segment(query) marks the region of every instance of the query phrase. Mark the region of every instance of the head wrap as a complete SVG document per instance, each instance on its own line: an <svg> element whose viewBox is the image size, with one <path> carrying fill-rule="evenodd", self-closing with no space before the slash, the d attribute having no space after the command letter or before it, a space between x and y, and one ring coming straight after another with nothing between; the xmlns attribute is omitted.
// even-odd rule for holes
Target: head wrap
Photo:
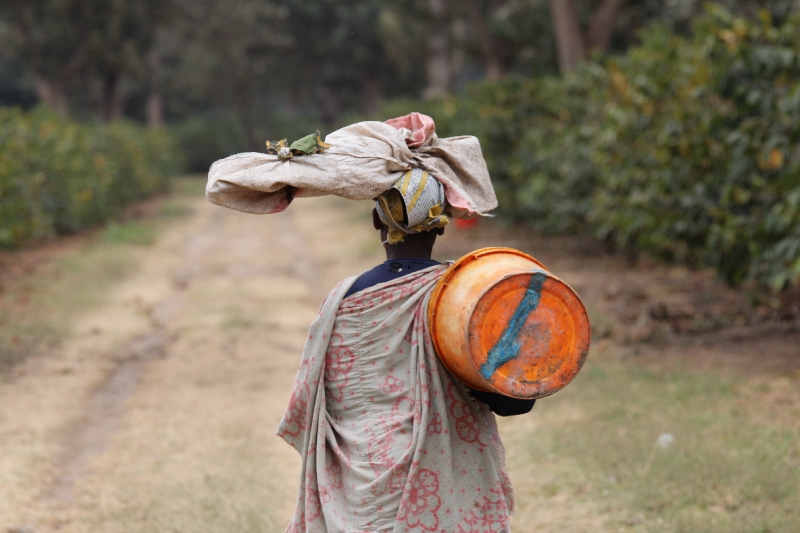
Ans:
<svg viewBox="0 0 800 533"><path fill-rule="evenodd" d="M380 218L389 228L387 244L396 244L402 242L407 234L418 233L445 226L450 221L444 214L445 194L443 186L427 172L416 167L409 170L386 191L375 200L377 212Z"/></svg>

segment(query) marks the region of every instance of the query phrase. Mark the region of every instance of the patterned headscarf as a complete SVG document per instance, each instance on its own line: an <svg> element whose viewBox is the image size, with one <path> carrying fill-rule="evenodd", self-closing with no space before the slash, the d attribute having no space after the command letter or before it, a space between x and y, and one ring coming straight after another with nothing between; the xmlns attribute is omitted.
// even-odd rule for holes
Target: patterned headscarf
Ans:
<svg viewBox="0 0 800 533"><path fill-rule="evenodd" d="M392 244L403 242L406 234L418 233L445 226L450 221L444 214L445 195L443 186L427 172L419 168L413 168L405 173L403 177L396 181L391 188L375 199L376 207L379 217L389 228L387 243Z"/></svg>

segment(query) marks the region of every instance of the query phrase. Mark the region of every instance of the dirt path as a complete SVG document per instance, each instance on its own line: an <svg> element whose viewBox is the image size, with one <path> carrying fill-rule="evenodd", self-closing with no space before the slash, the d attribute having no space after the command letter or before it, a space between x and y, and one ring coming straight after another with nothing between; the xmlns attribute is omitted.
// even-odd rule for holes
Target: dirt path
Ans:
<svg viewBox="0 0 800 533"><path fill-rule="evenodd" d="M193 200L194 215L166 231L153 247L139 251L141 268L112 291L102 306L74 320L71 336L54 352L25 362L12 382L0 385L0 530L21 531L281 531L291 514L299 462L294 451L273 434L288 398L307 329L325 292L342 278L374 262L378 248L370 241L367 204L355 212L341 210L335 200L301 204L290 213L272 217L253 217L213 207L199 199Z"/></svg>
<svg viewBox="0 0 800 533"><path fill-rule="evenodd" d="M296 453L273 434L288 398L307 329L324 294L338 281L382 261L381 250L370 226L370 203L357 204L330 198L296 202L284 215L257 217L210 206L201 197L190 200L193 213L164 231L153 246L135 251L138 267L103 298L103 304L73 318L69 335L55 350L22 363L10 382L0 384L0 533L71 532L282 532L293 510L299 463ZM559 531L566 521L574 526L570 531L606 531L610 511L567 492L536 493L561 474L529 460L521 451L540 424L570 422L586 415L571 407L500 424L509 448L511 476L523 495L514 531ZM640 279L635 272L605 279L601 273L620 269L619 265L590 266L577 254L541 245L539 257L594 301L605 316L601 303L621 300ZM497 234L480 232L443 241L439 257L456 257L472 248L498 244ZM776 367L796 366L794 338L781 343L787 354ZM602 350L622 342L608 331ZM608 285L629 281L609 297ZM525 248L526 244L506 238L503 244Z"/></svg>

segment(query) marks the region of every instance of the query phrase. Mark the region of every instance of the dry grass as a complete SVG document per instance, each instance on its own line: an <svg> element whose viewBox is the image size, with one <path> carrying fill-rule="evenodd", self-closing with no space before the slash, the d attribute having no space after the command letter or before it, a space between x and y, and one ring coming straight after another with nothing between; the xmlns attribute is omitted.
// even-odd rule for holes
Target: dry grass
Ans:
<svg viewBox="0 0 800 533"><path fill-rule="evenodd" d="M51 349L69 332L72 317L100 304L108 290L136 271L143 254L141 248L152 246L159 232L179 218L191 215L190 199L198 194L197 179L176 180L174 195L170 199L161 198L133 206L133 218L123 222L113 222L95 233L49 242L41 242L19 252L4 252L0 254L0 381L7 378L14 367L29 357L44 350Z"/></svg>
<svg viewBox="0 0 800 533"><path fill-rule="evenodd" d="M0 377L9 373L13 368L27 357L54 344L66 333L70 316L98 303L98 296L115 283L119 282L135 269L136 261L128 249L119 247L99 245L94 242L83 242L79 245L80 253L70 253L58 256L44 264L35 266L36 274L32 276L23 274L21 279L8 281L0 296Z"/></svg>
<svg viewBox="0 0 800 533"><path fill-rule="evenodd" d="M536 423L527 425L510 421L504 425L511 458L509 462L522 506L516 521L516 531L563 531L564 523L551 523L549 510L580 502L593 510L592 516L564 517L571 531L691 532L752 533L800 531L800 428L795 424L800 411L800 394L796 381L780 380L762 381L762 386L782 390L784 416L765 421L764 411L774 408L753 385L759 381L677 371L656 371L610 353L592 353L585 369L570 387L536 406Z"/></svg>

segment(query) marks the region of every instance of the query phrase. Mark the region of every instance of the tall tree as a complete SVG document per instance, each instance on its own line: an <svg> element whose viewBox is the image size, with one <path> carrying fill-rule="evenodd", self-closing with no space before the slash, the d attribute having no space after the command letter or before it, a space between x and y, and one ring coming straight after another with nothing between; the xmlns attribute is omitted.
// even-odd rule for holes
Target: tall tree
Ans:
<svg viewBox="0 0 800 533"><path fill-rule="evenodd" d="M551 10L557 45L559 62L559 67L562 72L567 72L571 70L580 62L586 59L586 48L579 24L578 14L574 0L550 0Z"/></svg>
<svg viewBox="0 0 800 533"><path fill-rule="evenodd" d="M479 44L479 52L482 64L487 78L491 80L495 80L507 75L511 65L511 59L509 51L509 43L493 29L493 22L499 12L509 5L509 0L469 0L462 2L456 2L457 6L465 12Z"/></svg>
<svg viewBox="0 0 800 533"><path fill-rule="evenodd" d="M64 115L69 113L68 89L80 78L84 88L96 87L95 105L98 115L107 120L114 120L122 117L123 107L122 80L124 76L141 79L146 73L146 59L153 45L155 29L167 23L172 13L173 0L5 0L0 6L0 18L13 29L14 43L17 53L31 72L39 99Z"/></svg>
<svg viewBox="0 0 800 533"><path fill-rule="evenodd" d="M448 13L445 0L428 0L428 5L430 20L430 25L426 40L428 49L425 65L428 84L423 93L426 98L430 98L442 96L450 92L453 74L450 62L450 41L448 33Z"/></svg>
<svg viewBox="0 0 800 533"><path fill-rule="evenodd" d="M587 34L587 42L589 51L607 51L617 22L617 15L624 6L627 0L603 0L593 11L590 19Z"/></svg>
<svg viewBox="0 0 800 533"><path fill-rule="evenodd" d="M110 121L122 118L124 102L123 83L124 78L141 81L151 75L149 61L153 57L156 44L156 33L162 28L170 23L175 16L177 7L173 0L94 0L90 18L92 45L90 52L89 65L90 73L96 77L100 87L98 107L100 117Z"/></svg>
<svg viewBox="0 0 800 533"><path fill-rule="evenodd" d="M30 70L38 98L63 115L69 114L69 106L66 95L67 88L76 76L84 70L90 57L91 47L91 29L89 23L91 6L88 0L6 0L0 4L0 16L13 31L13 43L19 56Z"/></svg>
<svg viewBox="0 0 800 533"><path fill-rule="evenodd" d="M399 95L419 97L421 94L451 89L449 76L444 80L436 77L440 75L429 61L430 47L429 35L433 29L429 0L386 0L381 6L379 31L383 52L383 61L391 65L392 83L384 88L393 90L394 95Z"/></svg>
<svg viewBox="0 0 800 533"><path fill-rule="evenodd" d="M384 80L388 81L391 75L380 34L380 19L383 6L381 0L318 0L312 3L305 0L280 0L277 4L289 10L285 27L292 37L292 47L287 53L288 60L282 69L282 75L291 80L293 96L298 99L310 97L315 101L325 123L329 125L335 124L344 108L349 107L368 113L374 112L382 92Z"/></svg>
<svg viewBox="0 0 800 533"><path fill-rule="evenodd" d="M285 79L293 67L287 53L294 42L287 27L288 11L276 2L265 0L176 0L180 8L176 20L157 38L157 48L162 69L160 87L167 117L182 119L209 112L222 113L237 119L245 135L249 149L258 149L265 142L258 126L269 121L269 109L274 109L281 101L280 88L290 88ZM144 89L152 95L152 87Z"/></svg>
<svg viewBox="0 0 800 533"><path fill-rule="evenodd" d="M157 28L155 35L154 42L147 56L147 65L149 72L149 77L147 97L145 109L145 115L148 126L152 128L160 128L164 123L163 73L164 68L163 63L163 54L164 28Z"/></svg>
<svg viewBox="0 0 800 533"><path fill-rule="evenodd" d="M612 35L615 28L617 15L625 4L627 0L601 0L595 4L591 14L586 35L582 33L577 5L574 0L550 0L551 12L557 45L560 71L565 72L572 70L577 64L586 59L589 52L598 51L604 52L608 50Z"/></svg>
<svg viewBox="0 0 800 533"><path fill-rule="evenodd" d="M383 6L381 35L386 44L386 56L407 78L411 73L418 72L424 75L422 87L417 91L424 96L437 96L457 90L462 82L482 76L491 79L501 78L511 73L533 75L557 71L557 62L549 18L548 0L388 0Z"/></svg>

